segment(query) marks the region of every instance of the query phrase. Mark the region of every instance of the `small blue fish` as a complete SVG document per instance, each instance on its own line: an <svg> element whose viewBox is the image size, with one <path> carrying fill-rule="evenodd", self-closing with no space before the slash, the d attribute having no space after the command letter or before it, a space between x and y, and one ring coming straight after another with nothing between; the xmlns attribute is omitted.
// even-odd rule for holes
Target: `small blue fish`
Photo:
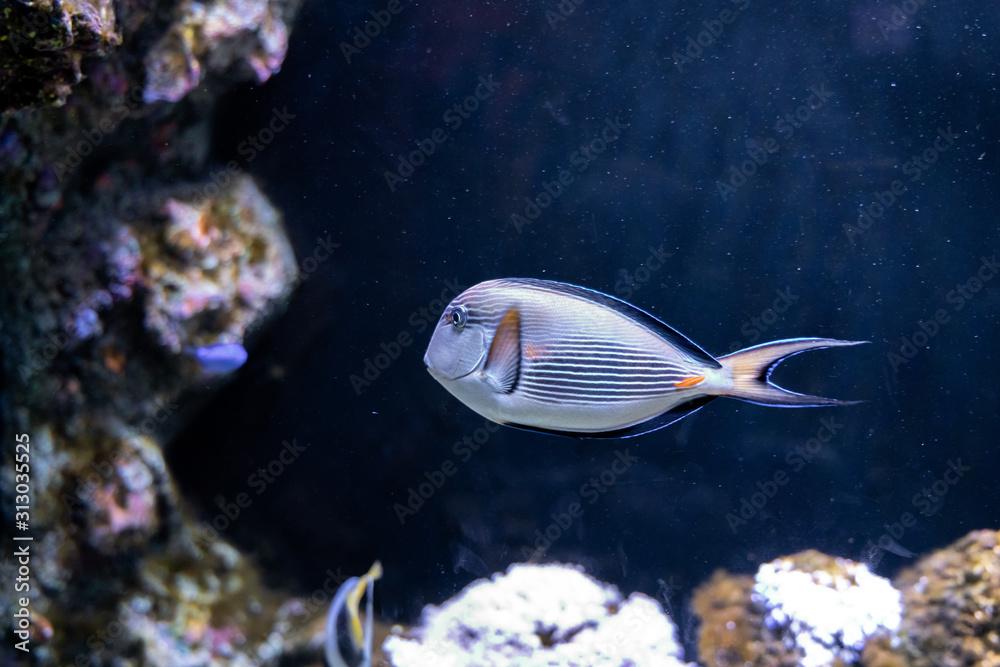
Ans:
<svg viewBox="0 0 1000 667"><path fill-rule="evenodd" d="M208 345L184 348L186 352L195 360L206 374L213 375L221 375L233 372L243 366L249 355L241 343L217 343Z"/></svg>
<svg viewBox="0 0 1000 667"><path fill-rule="evenodd" d="M372 646L374 634L373 621L373 596L374 582L382 576L382 566L377 560L365 575L349 578L340 586L331 604L327 618L325 645L326 660L329 667L372 667ZM359 608L362 597L366 597L366 605L364 625L362 625Z"/></svg>

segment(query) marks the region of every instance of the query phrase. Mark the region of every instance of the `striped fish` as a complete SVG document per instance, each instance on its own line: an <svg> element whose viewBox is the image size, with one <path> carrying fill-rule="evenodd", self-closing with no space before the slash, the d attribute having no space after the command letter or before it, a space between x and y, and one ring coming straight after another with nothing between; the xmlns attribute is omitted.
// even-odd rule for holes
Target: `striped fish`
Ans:
<svg viewBox="0 0 1000 667"><path fill-rule="evenodd" d="M358 577L352 577L343 582L336 592L327 614L325 637L325 651L327 667L372 667L372 650L374 635L373 616L374 582L382 577L383 571L380 562L376 561L365 575ZM366 598L366 612L363 626L359 609L362 598Z"/></svg>
<svg viewBox="0 0 1000 667"><path fill-rule="evenodd" d="M804 338L774 341L715 358L661 320L621 300L596 291L564 283L533 279L501 279L482 282L459 295L447 306L430 340L424 359L430 374L458 399L484 417L504 425L569 436L596 438L630 437L662 428L696 411L716 397L725 396L764 405L786 407L812 407L850 404L844 401L793 393L768 381L773 368L784 359L808 350L855 345L860 342L817 338Z"/></svg>

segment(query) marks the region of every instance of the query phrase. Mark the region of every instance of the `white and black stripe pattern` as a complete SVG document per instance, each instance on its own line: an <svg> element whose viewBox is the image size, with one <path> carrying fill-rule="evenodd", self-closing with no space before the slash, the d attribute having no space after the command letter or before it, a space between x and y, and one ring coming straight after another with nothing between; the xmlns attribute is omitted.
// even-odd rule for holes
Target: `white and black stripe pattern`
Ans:
<svg viewBox="0 0 1000 667"><path fill-rule="evenodd" d="M657 399L677 390L676 383L697 373L697 367L660 340L652 346L636 338L636 324L622 318L615 330L600 329L585 320L569 316L565 319L553 318L549 291L542 287L519 285L528 296L516 304L524 313L523 347L540 351L537 357L530 352L522 359L521 374L516 390L519 395L535 401L558 404L595 405ZM473 289L464 294L461 302L468 310L468 326L480 326L492 334L508 309L514 306L508 289Z"/></svg>
<svg viewBox="0 0 1000 667"><path fill-rule="evenodd" d="M481 284L469 289L465 292L450 305L455 308L462 307L467 308L468 316L466 326L481 327L492 334L496 329L505 313L510 306L510 298L500 293L487 289Z"/></svg>
<svg viewBox="0 0 1000 667"><path fill-rule="evenodd" d="M699 365L714 368L720 368L718 361L682 334L654 316L624 301L600 292L565 283L533 279L516 278L494 281L498 285L527 290L542 295L574 298L615 312L623 318L654 334L669 344L674 352Z"/></svg>
<svg viewBox="0 0 1000 667"><path fill-rule="evenodd" d="M494 422L545 433L598 438L630 437L660 429L692 413L721 395L761 404L798 407L839 404L843 402L788 392L768 382L769 371L782 359L806 350L858 344L852 341L809 339L774 341L716 359L691 340L655 316L617 298L582 287L547 280L508 278L483 282L461 293L445 312L424 355L433 376L466 405Z"/></svg>
<svg viewBox="0 0 1000 667"><path fill-rule="evenodd" d="M575 336L572 340L560 339L538 344L545 353L524 363L519 389L526 397L545 402L566 402L590 404L656 399L676 390L676 383L692 375L692 371L665 358L624 344L597 338L589 339L583 336Z"/></svg>

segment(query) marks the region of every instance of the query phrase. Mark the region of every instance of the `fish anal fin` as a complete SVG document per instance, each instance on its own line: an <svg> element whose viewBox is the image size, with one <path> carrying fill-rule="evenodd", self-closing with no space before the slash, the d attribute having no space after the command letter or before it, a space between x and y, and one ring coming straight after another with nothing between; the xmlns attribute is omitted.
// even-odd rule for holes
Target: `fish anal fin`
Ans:
<svg viewBox="0 0 1000 667"><path fill-rule="evenodd" d="M500 393L511 393L516 386L520 375L521 347L521 331L520 312L515 308L510 308L503 315L492 340L483 372L491 386Z"/></svg>
<svg viewBox="0 0 1000 667"><path fill-rule="evenodd" d="M548 429L530 426L504 421L504 425L524 430L566 437L581 439L621 439L634 437L652 432L666 427L692 414L717 397L708 395L698 397L680 404L665 412L644 422L628 427L602 432L579 432Z"/></svg>

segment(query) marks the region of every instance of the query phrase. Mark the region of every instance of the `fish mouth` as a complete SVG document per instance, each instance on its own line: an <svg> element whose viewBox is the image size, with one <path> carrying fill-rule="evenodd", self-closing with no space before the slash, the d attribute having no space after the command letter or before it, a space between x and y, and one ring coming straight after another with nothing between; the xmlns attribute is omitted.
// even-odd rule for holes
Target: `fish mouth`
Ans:
<svg viewBox="0 0 1000 667"><path fill-rule="evenodd" d="M427 372L438 381L441 381L443 378L440 373L433 368L429 362L426 353L424 357L424 362Z"/></svg>
<svg viewBox="0 0 1000 667"><path fill-rule="evenodd" d="M470 375L481 367L486 356L486 352L485 348L481 353L476 363L467 372L452 376L449 376L438 370L430 363L427 352L425 353L423 361L429 374L440 383L447 381L457 381Z"/></svg>

